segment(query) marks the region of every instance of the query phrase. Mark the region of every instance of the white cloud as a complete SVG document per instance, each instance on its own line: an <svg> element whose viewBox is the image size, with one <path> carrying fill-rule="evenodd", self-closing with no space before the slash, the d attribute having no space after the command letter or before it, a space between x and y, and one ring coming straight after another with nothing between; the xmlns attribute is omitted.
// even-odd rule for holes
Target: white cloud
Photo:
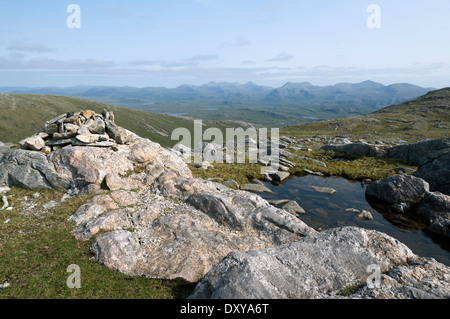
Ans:
<svg viewBox="0 0 450 319"><path fill-rule="evenodd" d="M13 52L8 55L0 57L0 69L3 70L75 70L98 69L106 69L111 68L117 65L116 62L93 59L58 60L45 57L40 57L26 58L24 54L15 52Z"/></svg>
<svg viewBox="0 0 450 319"><path fill-rule="evenodd" d="M43 44L39 43L16 42L15 42L12 42L6 49L9 51L26 52L43 53L56 51L55 49L48 47Z"/></svg>
<svg viewBox="0 0 450 319"><path fill-rule="evenodd" d="M269 62L284 62L292 60L294 57L292 55L285 53L282 53L266 61Z"/></svg>

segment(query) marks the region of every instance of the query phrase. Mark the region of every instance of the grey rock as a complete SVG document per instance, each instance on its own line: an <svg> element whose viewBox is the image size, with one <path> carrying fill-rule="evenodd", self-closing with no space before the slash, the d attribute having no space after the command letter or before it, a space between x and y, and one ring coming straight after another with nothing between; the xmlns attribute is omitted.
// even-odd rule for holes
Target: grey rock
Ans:
<svg viewBox="0 0 450 319"><path fill-rule="evenodd" d="M316 232L314 230L295 217L281 209L276 208L272 206L266 201L257 195L242 191L235 191L231 193L221 193L216 195L201 193L194 194L188 198L187 203L195 208L200 210L218 222L229 226L235 229L251 229L256 232L261 232L266 236L270 237L272 241L280 243L289 239L292 235L305 236Z"/></svg>
<svg viewBox="0 0 450 319"><path fill-rule="evenodd" d="M372 145L365 143L350 143L352 144L326 145L322 146L321 149L328 151L343 153L353 155L360 156L377 157L381 157L386 155L384 150Z"/></svg>
<svg viewBox="0 0 450 319"><path fill-rule="evenodd" d="M213 165L209 162L207 161L203 161L200 163L195 163L192 165L196 168L204 169L205 170L212 166Z"/></svg>
<svg viewBox="0 0 450 319"><path fill-rule="evenodd" d="M380 288L371 288L366 285L349 297L352 299L448 299L450 295L449 272L449 267L442 264L431 258L421 258L417 257L410 261L405 265L400 265L392 269L386 274L380 274Z"/></svg>
<svg viewBox="0 0 450 319"><path fill-rule="evenodd" d="M11 189L10 187L6 186L0 186L0 194L4 194L8 193Z"/></svg>
<svg viewBox="0 0 450 319"><path fill-rule="evenodd" d="M287 199L278 199L274 200L268 200L269 204L276 206L282 205L287 203L291 200Z"/></svg>
<svg viewBox="0 0 450 319"><path fill-rule="evenodd" d="M401 145L395 146L387 149L386 152L387 156L394 158L400 159L413 164L421 166L426 164L432 161L446 153L450 153L450 138L439 139L427 140L411 144Z"/></svg>
<svg viewBox="0 0 450 319"><path fill-rule="evenodd" d="M414 174L414 176L421 178L428 182L430 187L430 191L438 191L444 194L450 195L450 152L438 157L432 161L419 167L419 168Z"/></svg>
<svg viewBox="0 0 450 319"><path fill-rule="evenodd" d="M261 249L270 246L297 240L316 232L301 221L282 210L274 208L257 195L239 191L230 191L218 192L209 182L203 181L208 187L210 193L195 193L186 200L192 206L167 196L152 194L152 190L144 189L137 195L132 203L125 201L132 195L124 190L119 198L116 194L95 196L86 206L80 208L72 219L78 223L74 235L84 241L96 235L92 242L91 249L95 255L96 260L111 268L133 275L170 279L181 278L191 282L197 282L217 263L229 253L235 250ZM115 203L127 207L118 209L110 204L109 195ZM97 235L101 230L109 233ZM131 226L133 231L125 231ZM172 181L181 179L174 177Z"/></svg>
<svg viewBox="0 0 450 319"><path fill-rule="evenodd" d="M36 135L29 137L20 141L19 144L23 149L30 150L39 151L45 147L45 143L43 139L40 137Z"/></svg>
<svg viewBox="0 0 450 319"><path fill-rule="evenodd" d="M87 120L85 125L86 125L90 132L94 134L104 134L106 131L106 125L104 121L98 117L95 117L94 115L94 117Z"/></svg>
<svg viewBox="0 0 450 319"><path fill-rule="evenodd" d="M66 132L62 133L54 133L52 136L53 139L56 140L64 140L69 139L76 136L78 134L75 132Z"/></svg>
<svg viewBox="0 0 450 319"><path fill-rule="evenodd" d="M420 201L429 190L429 186L428 183L421 179L411 175L400 175L396 176L389 176L382 180L373 182L367 186L365 194L388 204L397 204L406 203L409 207Z"/></svg>
<svg viewBox="0 0 450 319"><path fill-rule="evenodd" d="M125 144L129 143L135 138L135 134L117 125L110 121L106 120L105 122L106 126L106 132L109 136L120 144Z"/></svg>
<svg viewBox="0 0 450 319"><path fill-rule="evenodd" d="M359 214L361 213L361 211L357 209L353 208L352 208L345 209L345 212Z"/></svg>
<svg viewBox="0 0 450 319"><path fill-rule="evenodd" d="M241 185L241 190L253 192L260 193L272 193L272 191L270 189L263 185L248 183L249 184L245 184Z"/></svg>
<svg viewBox="0 0 450 319"><path fill-rule="evenodd" d="M386 273L396 284L396 288L402 290L413 289L421 292L419 296L431 296L437 298L447 298L450 294L450 268L431 259L420 259L406 246L395 239L377 231L351 227L344 227L324 231L306 237L299 241L267 249L231 253L209 271L196 287L189 299L286 299L343 298L339 294L347 287L362 283L362 288L349 297L377 298L376 290L371 290L374 295L364 294L364 290L368 292L367 279L372 272L367 270L369 265L377 265L382 273ZM379 290L393 288L380 286ZM396 298L396 295L387 295L391 298ZM426 267L431 264L435 267ZM427 284L431 279L432 283Z"/></svg>
<svg viewBox="0 0 450 319"><path fill-rule="evenodd" d="M450 196L443 194L439 192L433 192L431 193L427 193L414 209L415 213L427 220L430 225L428 229L436 233L444 235L450 238Z"/></svg>
<svg viewBox="0 0 450 319"><path fill-rule="evenodd" d="M333 195L337 192L335 189L328 187L311 186L307 186L310 188L316 191L317 192L324 193L328 194Z"/></svg>
<svg viewBox="0 0 450 319"><path fill-rule="evenodd" d="M294 215L306 213L304 209L295 201L292 200L282 206L282 209L286 210L288 212Z"/></svg>
<svg viewBox="0 0 450 319"><path fill-rule="evenodd" d="M238 184L235 180L231 179L230 179L225 181L224 180L223 185L224 185L229 188L231 189L235 189L235 190L240 188L239 182Z"/></svg>
<svg viewBox="0 0 450 319"><path fill-rule="evenodd" d="M319 176L323 176L324 174L320 172L316 172L308 169L303 169L303 171L307 174Z"/></svg>
<svg viewBox="0 0 450 319"><path fill-rule="evenodd" d="M3 195L2 198L3 205L2 206L0 209L0 211L1 211L7 208L8 206L9 208L9 203L7 197L7 196Z"/></svg>
<svg viewBox="0 0 450 319"><path fill-rule="evenodd" d="M123 230L119 230L110 232L97 237L91 246L91 250L95 255L95 260L100 263L105 265L110 268L121 271L126 274L134 274L133 269L137 261L137 253L140 247L139 242L136 237L132 235L129 231Z"/></svg>
<svg viewBox="0 0 450 319"><path fill-rule="evenodd" d="M289 172L279 171L278 172L270 173L270 177L271 177L273 181L277 182L281 182L280 183L287 179L290 175L290 173Z"/></svg>
<svg viewBox="0 0 450 319"><path fill-rule="evenodd" d="M28 189L53 189L64 190L70 188L70 180L65 179L57 173L53 164L47 160L47 158L43 153L32 151L17 149L12 149L5 152L0 160L0 183L4 183L10 186L19 186Z"/></svg>
<svg viewBox="0 0 450 319"><path fill-rule="evenodd" d="M363 210L358 216L359 219L369 220L373 220L373 216L372 215L369 211L365 210Z"/></svg>

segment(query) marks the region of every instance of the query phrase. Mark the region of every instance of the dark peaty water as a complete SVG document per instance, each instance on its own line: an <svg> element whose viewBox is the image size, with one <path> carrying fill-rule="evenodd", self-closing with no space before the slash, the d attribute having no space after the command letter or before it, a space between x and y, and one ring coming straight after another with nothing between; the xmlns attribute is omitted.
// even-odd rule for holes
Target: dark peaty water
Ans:
<svg viewBox="0 0 450 319"><path fill-rule="evenodd" d="M302 177L295 177L288 180L281 185L275 186L270 183L264 183L274 194L267 193L259 194L266 199L288 199L297 201L307 214L301 214L300 219L310 226L318 230L344 226L354 226L381 231L397 239L409 247L412 251L420 256L431 257L445 264L450 266L450 240L427 231L426 226L420 219L413 215L391 213L379 203L367 201L365 194L365 186L358 182L351 182L343 178L330 177L326 178L310 175ZM371 212L374 220L363 220L358 218L358 214L345 212L346 208L354 208ZM317 192L307 186L333 187L337 192L333 195Z"/></svg>

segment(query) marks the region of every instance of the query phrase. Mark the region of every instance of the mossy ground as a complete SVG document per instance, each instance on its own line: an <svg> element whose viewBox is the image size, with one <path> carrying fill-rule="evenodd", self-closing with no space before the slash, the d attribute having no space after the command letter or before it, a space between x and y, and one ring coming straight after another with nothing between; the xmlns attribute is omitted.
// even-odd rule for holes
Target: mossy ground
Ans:
<svg viewBox="0 0 450 319"><path fill-rule="evenodd" d="M292 175L298 176L307 175L302 169L307 169L321 173L325 176L329 176L342 177L350 180L361 181L366 178L374 180L381 179L396 174L393 169L401 167L408 168L415 171L417 167L396 159L354 156L345 154L338 154L316 149L312 151L289 151L294 154L318 160L324 163L326 168L312 161L308 160L290 159L297 165L289 170ZM236 181L241 185L254 178L262 178L261 169L263 166L248 163L238 164L213 163L213 167L208 168L206 170L190 166L194 176L205 179L211 178L232 179Z"/></svg>

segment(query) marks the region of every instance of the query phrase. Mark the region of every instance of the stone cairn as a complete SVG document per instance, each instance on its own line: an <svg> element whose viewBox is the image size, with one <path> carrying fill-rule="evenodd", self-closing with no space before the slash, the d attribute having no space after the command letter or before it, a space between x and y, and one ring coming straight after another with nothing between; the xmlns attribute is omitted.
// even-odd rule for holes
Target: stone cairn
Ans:
<svg viewBox="0 0 450 319"><path fill-rule="evenodd" d="M42 131L19 142L21 148L29 150L50 152L64 147L79 146L108 147L112 147L117 144L127 144L131 138L131 133L123 128L114 123L114 115L112 111L103 110L101 115L89 110L84 111L70 112L59 116L45 123Z"/></svg>

